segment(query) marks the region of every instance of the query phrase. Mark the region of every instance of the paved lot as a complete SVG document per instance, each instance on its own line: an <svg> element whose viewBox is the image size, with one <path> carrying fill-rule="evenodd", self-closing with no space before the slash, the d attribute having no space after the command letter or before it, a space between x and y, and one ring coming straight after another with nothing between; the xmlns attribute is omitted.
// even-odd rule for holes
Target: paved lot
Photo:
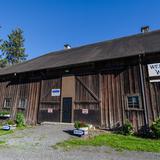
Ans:
<svg viewBox="0 0 160 160"><path fill-rule="evenodd" d="M52 149L54 148L50 147L58 142L62 141L71 137L70 135L64 132L63 131L63 130L72 129L72 126L68 125L43 125L41 126L37 126L32 128L19 131L17 131L13 134L11 135L0 136L0 140L4 140L8 143L6 146L0 146L0 160L150 160L154 159L156 160L160 160L160 154L153 153L135 152L130 152L126 151L120 152L114 150L108 147L85 147L78 149L74 149L70 151L65 151L61 149Z"/></svg>

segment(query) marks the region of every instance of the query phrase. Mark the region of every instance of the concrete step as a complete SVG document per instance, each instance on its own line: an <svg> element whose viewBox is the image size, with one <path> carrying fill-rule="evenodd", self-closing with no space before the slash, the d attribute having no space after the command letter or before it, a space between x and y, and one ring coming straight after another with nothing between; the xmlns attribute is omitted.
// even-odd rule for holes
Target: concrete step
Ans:
<svg viewBox="0 0 160 160"><path fill-rule="evenodd" d="M74 123L70 123L58 122L41 122L41 125L74 125Z"/></svg>

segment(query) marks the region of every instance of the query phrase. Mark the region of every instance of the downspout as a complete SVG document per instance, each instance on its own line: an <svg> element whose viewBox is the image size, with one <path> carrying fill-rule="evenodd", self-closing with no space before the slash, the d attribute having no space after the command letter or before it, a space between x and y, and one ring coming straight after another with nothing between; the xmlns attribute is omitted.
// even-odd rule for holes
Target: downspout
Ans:
<svg viewBox="0 0 160 160"><path fill-rule="evenodd" d="M37 124L41 124L41 121L39 119L40 109L41 101L40 103L41 99L41 93L42 83L42 79L40 79L39 82L39 91L38 104L37 112L36 121Z"/></svg>
<svg viewBox="0 0 160 160"><path fill-rule="evenodd" d="M145 121L145 125L148 125L149 124L148 119L147 105L146 101L145 86L144 76L145 76L143 71L142 60L142 55L139 55L139 64L140 78L141 85L142 95L143 104L144 112Z"/></svg>

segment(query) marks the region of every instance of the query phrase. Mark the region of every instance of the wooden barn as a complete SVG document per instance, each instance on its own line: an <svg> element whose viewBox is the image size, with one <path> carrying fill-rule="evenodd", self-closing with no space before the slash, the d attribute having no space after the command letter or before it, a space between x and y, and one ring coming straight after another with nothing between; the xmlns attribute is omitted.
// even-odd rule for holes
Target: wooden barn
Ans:
<svg viewBox="0 0 160 160"><path fill-rule="evenodd" d="M66 122L70 123L79 120L98 126L105 127L110 129L123 124L126 119L129 119L133 124L136 129L147 124L151 124L160 114L160 30L157 31L145 32L139 34L84 46L73 48L67 48L61 51L53 52L11 67L5 68L0 70L0 110L9 111L13 119L18 111L24 112L28 124L34 124L47 121L52 122Z"/></svg>

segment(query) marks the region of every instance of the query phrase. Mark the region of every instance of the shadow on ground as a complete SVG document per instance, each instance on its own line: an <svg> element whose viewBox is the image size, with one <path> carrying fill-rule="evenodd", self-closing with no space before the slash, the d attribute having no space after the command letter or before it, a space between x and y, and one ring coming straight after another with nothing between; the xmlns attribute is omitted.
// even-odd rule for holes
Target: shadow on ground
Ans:
<svg viewBox="0 0 160 160"><path fill-rule="evenodd" d="M73 134L73 130L64 130L62 131L72 136L76 137L80 137L82 136Z"/></svg>

